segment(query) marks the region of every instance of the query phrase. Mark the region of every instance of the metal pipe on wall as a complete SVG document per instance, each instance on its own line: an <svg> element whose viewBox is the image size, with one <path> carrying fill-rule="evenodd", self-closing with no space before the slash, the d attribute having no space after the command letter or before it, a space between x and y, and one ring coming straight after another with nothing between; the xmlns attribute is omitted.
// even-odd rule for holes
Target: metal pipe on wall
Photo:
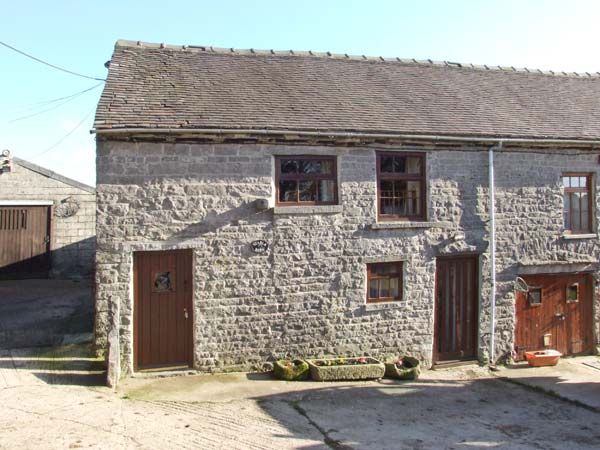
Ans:
<svg viewBox="0 0 600 450"><path fill-rule="evenodd" d="M495 364L495 351L494 349L495 341L494 337L495 333L495 315L496 289L495 240L495 199L494 176L494 150L501 150L503 147L503 142L499 140L498 144L489 148L489 180L490 224L490 274L491 278L490 307L490 337L489 362L490 366Z"/></svg>

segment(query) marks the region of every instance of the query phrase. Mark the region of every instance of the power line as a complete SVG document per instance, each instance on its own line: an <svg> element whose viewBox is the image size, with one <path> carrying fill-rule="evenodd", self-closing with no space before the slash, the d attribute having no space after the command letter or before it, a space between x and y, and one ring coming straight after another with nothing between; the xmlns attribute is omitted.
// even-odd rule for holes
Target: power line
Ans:
<svg viewBox="0 0 600 450"><path fill-rule="evenodd" d="M9 45L4 42L0 41L0 45L2 45L20 54L38 62L63 72L71 74L77 76L98 81L105 81L105 79L93 77L77 73L60 67L49 63L33 56L18 49Z"/></svg>
<svg viewBox="0 0 600 450"><path fill-rule="evenodd" d="M54 144L46 149L40 153L32 157L32 158L36 158L45 154L49 152L55 148L59 145L78 129L85 121L95 109L95 105L83 118L78 124Z"/></svg>
<svg viewBox="0 0 600 450"><path fill-rule="evenodd" d="M21 109L25 110L30 109L34 109L40 107L63 100L85 93L94 89L103 84L103 82L95 85L84 90L80 91L64 96L57 98L26 104L18 106L12 106L7 108L13 110L17 109Z"/></svg>
<svg viewBox="0 0 600 450"><path fill-rule="evenodd" d="M57 102L62 100L62 102L55 105L49 108L38 111L34 113L16 118L7 122L12 123L18 121L23 120L40 115L47 112L54 110L74 100L80 96L102 85L100 82L99 84L87 89L71 95L56 99L45 102L37 103L40 105L46 105Z"/></svg>

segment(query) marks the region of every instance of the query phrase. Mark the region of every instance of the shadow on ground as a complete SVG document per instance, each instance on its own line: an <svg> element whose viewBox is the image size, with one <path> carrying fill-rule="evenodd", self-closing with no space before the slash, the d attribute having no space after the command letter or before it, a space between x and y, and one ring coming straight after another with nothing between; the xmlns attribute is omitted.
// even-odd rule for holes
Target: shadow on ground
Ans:
<svg viewBox="0 0 600 450"><path fill-rule="evenodd" d="M300 392L261 396L256 398L262 409L287 427L292 435L300 438L317 432L321 435L325 446L335 450L364 449L463 449L483 448L506 449L535 449L544 448L597 449L600 441L600 415L563 401L493 379L479 379L468 381L433 381L401 382L385 381L375 385L316 388ZM325 448L319 445L309 449Z"/></svg>
<svg viewBox="0 0 600 450"><path fill-rule="evenodd" d="M105 386L106 376L104 360L96 357L91 343L86 343L65 345L56 347L48 347L6 350L0 351L0 370L17 370L21 377L34 377L45 384L54 385L93 386Z"/></svg>
<svg viewBox="0 0 600 450"><path fill-rule="evenodd" d="M92 287L89 281L56 280L40 279L0 281L0 349L20 348L58 345L62 343L65 335L88 333L93 330L94 308L92 298Z"/></svg>

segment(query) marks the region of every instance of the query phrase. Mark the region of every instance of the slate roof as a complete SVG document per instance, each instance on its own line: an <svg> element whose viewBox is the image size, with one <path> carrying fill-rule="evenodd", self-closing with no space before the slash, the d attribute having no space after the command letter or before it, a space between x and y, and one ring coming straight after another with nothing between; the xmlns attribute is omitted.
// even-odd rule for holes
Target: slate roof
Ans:
<svg viewBox="0 0 600 450"><path fill-rule="evenodd" d="M600 139L600 77L596 74L553 73L510 68L497 68L427 61L358 57L344 55L223 49L164 45L118 41L112 58L107 81L96 112L95 127L97 131L125 128L168 129L235 129L414 134L489 137L555 139Z"/></svg>

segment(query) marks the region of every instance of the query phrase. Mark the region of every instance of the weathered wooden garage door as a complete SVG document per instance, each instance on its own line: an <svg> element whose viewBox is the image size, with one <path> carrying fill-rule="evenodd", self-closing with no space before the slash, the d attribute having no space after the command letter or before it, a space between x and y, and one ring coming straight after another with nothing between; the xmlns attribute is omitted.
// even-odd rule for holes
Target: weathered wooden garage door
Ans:
<svg viewBox="0 0 600 450"><path fill-rule="evenodd" d="M164 367L192 366L192 254L190 250L177 251L141 252L134 255L134 278L135 294L134 317L135 353L134 357L136 369L144 369Z"/></svg>
<svg viewBox="0 0 600 450"><path fill-rule="evenodd" d="M477 256L462 256L460 257L448 257L438 258L436 270L436 302L434 348L434 362L444 362L473 359L477 357L478 301L478 261Z"/></svg>
<svg viewBox="0 0 600 450"><path fill-rule="evenodd" d="M523 276L529 287L529 293L518 292L516 298L516 327L515 344L518 358L522 359L525 351L549 348L555 349L566 355L573 355L590 353L593 349L593 280L590 274L579 275L547 275Z"/></svg>
<svg viewBox="0 0 600 450"><path fill-rule="evenodd" d="M50 206L0 206L0 278L24 278L47 277L50 266Z"/></svg>

